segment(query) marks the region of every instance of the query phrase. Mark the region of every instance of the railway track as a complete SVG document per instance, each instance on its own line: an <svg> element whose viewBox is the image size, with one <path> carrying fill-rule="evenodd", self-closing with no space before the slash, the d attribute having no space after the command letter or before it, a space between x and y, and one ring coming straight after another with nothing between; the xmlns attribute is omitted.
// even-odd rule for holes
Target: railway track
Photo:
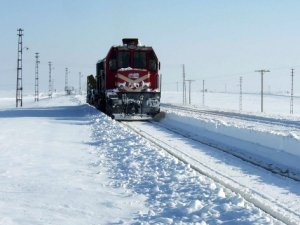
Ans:
<svg viewBox="0 0 300 225"><path fill-rule="evenodd" d="M186 112L191 112L204 115L215 115L224 117L237 119L251 122L264 124L268 125L272 125L281 126L287 128L293 128L299 130L300 130L300 121L298 120L293 121L285 119L273 118L266 117L255 115L251 115L233 112L229 112L213 110L197 109L189 107L185 107L176 105L168 104L161 104L162 107L168 109L174 109Z"/></svg>
<svg viewBox="0 0 300 225"><path fill-rule="evenodd" d="M238 151L233 151L232 148L221 146L219 144L212 142L207 141L204 139L199 139L197 138L184 133L172 128L166 126L156 122L147 121L152 124L155 123L157 127L158 126L177 134L183 137L197 142L202 144L213 148L220 151L224 152L242 160L246 162L262 168L277 175L278 175L294 180L298 182L300 181L300 174L299 174L287 169L283 169L278 166L271 164L267 162L258 161L257 159L248 157Z"/></svg>
<svg viewBox="0 0 300 225"><path fill-rule="evenodd" d="M158 140L155 136L150 133L140 129L135 126L135 122L121 122L122 124L141 136L146 139L151 143L161 149L167 152L174 157L188 165L193 169L198 172L210 178L216 182L220 184L234 192L241 195L244 199L256 206L258 208L270 215L276 219L286 224L290 225L294 225L299 224L300 219L300 215L292 211L288 208L281 204L280 207L270 207L270 205L279 205L274 200L270 199L266 200L266 196L264 196L258 192L248 189L248 187L240 183L238 183L230 177L226 176L213 168L209 167L204 163L198 160L186 153L184 149L175 148L166 142L162 140ZM196 140L170 128L165 127L160 124L156 122L150 122L150 123L163 128L180 135L185 138L195 141L199 142L199 140ZM200 142L202 144L207 145L210 147L216 148L217 147Z"/></svg>

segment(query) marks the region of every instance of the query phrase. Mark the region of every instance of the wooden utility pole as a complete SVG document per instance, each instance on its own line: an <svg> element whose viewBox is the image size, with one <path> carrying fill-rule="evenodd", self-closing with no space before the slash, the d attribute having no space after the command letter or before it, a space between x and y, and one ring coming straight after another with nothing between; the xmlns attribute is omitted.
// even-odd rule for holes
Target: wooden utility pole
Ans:
<svg viewBox="0 0 300 225"><path fill-rule="evenodd" d="M240 89L239 104L239 111L242 111L242 86L243 78L241 75L240 80Z"/></svg>
<svg viewBox="0 0 300 225"><path fill-rule="evenodd" d="M78 94L81 95L82 94L81 85L81 79L82 75L80 71L79 74L79 85Z"/></svg>
<svg viewBox="0 0 300 225"><path fill-rule="evenodd" d="M186 104L186 87L185 72L185 66L183 63L182 67L183 65L183 105Z"/></svg>
<svg viewBox="0 0 300 225"><path fill-rule="evenodd" d="M48 90L48 94L49 98L52 98L52 62L50 61L48 62L49 68L49 79Z"/></svg>
<svg viewBox="0 0 300 225"><path fill-rule="evenodd" d="M191 104L191 82L194 82L196 80L186 80L189 84L189 104Z"/></svg>
<svg viewBox="0 0 300 225"><path fill-rule="evenodd" d="M263 96L264 92L263 83L263 77L264 73L269 72L270 72L269 70L261 69L262 70L258 70L254 71L257 72L261 73L261 112L263 112Z"/></svg>
<svg viewBox="0 0 300 225"><path fill-rule="evenodd" d="M294 91L294 69L291 69L291 92L290 107L290 114L293 114L293 105Z"/></svg>
<svg viewBox="0 0 300 225"><path fill-rule="evenodd" d="M65 68L65 89L67 95L68 93L68 75L69 73L68 68Z"/></svg>
<svg viewBox="0 0 300 225"><path fill-rule="evenodd" d="M202 106L206 105L205 104L205 80L203 80L202 85Z"/></svg>

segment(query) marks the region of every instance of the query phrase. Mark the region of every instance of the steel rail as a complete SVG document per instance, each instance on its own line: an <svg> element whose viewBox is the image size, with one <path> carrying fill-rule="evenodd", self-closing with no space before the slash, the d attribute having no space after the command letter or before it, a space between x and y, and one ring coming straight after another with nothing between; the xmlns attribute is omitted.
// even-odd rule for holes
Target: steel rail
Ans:
<svg viewBox="0 0 300 225"><path fill-rule="evenodd" d="M278 204L270 199L267 200L269 201L266 205L266 197L257 192L250 190L245 186L241 184L237 183L232 179L207 166L206 165L190 156L183 151L177 148L175 148L167 143L157 139L153 135L133 126L134 122L119 122L123 125L147 140L152 144L168 153L182 162L189 165L194 170L220 184L234 192L234 193L239 194L247 201L263 211L267 214L280 221L288 225L298 225L300 220L300 215L299 215L280 204L280 209L275 210L274 208L270 208L269 205ZM187 137L181 134L183 137L196 141L190 137ZM205 142L201 144L207 145ZM180 134L180 133L175 132L176 134ZM175 130L169 130L173 132ZM215 148L217 147L211 146L209 146ZM154 123L157 125L159 123Z"/></svg>
<svg viewBox="0 0 300 225"><path fill-rule="evenodd" d="M163 103L165 104L161 104L161 106L167 109L175 109L187 112L192 112L201 114L212 115L223 116L228 118L232 118L249 121L252 122L261 123L269 125L274 125L286 127L295 128L300 130L300 121L293 121L285 119L279 119L266 117L255 115L251 115L234 112L230 112L214 110L197 109L189 107L180 106L171 104L167 104Z"/></svg>

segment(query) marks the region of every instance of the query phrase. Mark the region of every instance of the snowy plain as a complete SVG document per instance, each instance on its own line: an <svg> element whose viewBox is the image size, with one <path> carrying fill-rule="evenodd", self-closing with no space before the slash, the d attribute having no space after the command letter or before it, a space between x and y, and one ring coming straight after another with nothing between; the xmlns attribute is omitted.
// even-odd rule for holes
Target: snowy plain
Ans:
<svg viewBox="0 0 300 225"><path fill-rule="evenodd" d="M128 191L123 189L113 188L110 181L102 168L98 166L98 159L96 150L90 142L90 128L91 118L88 113L98 113L93 109L85 106L75 99L68 99L62 97L51 100L43 99L38 103L32 104L32 98L24 98L24 108L12 108L13 103L6 98L1 103L0 118L1 122L0 143L0 175L1 179L0 192L0 225L23 224L94 224L117 223L121 221L131 221L132 214L143 209L144 198ZM4 110L4 105L10 106Z"/></svg>
<svg viewBox="0 0 300 225"><path fill-rule="evenodd" d="M184 106L191 109L199 109L200 112L190 113L186 113L172 109L168 109L167 104L165 110L168 111L168 119L165 123L172 124L179 124L180 128L189 127L185 129L195 134L202 133L202 138L206 138L208 142L212 141L216 144L227 145L232 148L234 147L236 152L241 152L257 158L258 157L267 163L271 164L275 164L285 169L294 171L300 180L300 166L299 162L300 156L300 110L300 102L299 98L294 98L294 114L290 115L288 105L290 100L288 96L265 96L266 112L260 113L260 95L247 95L243 102L243 110L239 111L239 95L226 93L206 93L206 100L204 106L202 101L195 101L194 104ZM162 101L166 103L171 103L179 106L182 102L181 93L175 92L164 93ZM202 97L201 93L194 93L194 98L201 99ZM172 97L177 95L177 98Z"/></svg>
<svg viewBox="0 0 300 225"><path fill-rule="evenodd" d="M209 178L196 172L187 165L179 161L119 123L112 120L84 102L84 96L54 96L51 100L45 97L37 103L33 103L33 96L25 97L23 109L15 108L15 98L1 94L0 99L0 150L1 154L0 173L1 182L0 191L0 224L140 224L279 224L281 223L247 201L241 196L233 192ZM166 94L162 100L167 103L171 99L176 99L179 104L181 98ZM190 121L189 116L182 115L178 117L182 121ZM295 194L292 190L286 196ZM168 115L165 121L168 123Z"/></svg>

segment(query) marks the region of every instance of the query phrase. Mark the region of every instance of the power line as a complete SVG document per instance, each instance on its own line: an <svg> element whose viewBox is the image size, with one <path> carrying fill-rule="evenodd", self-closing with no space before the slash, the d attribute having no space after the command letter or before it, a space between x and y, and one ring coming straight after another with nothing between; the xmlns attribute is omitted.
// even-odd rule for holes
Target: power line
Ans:
<svg viewBox="0 0 300 225"><path fill-rule="evenodd" d="M255 73L252 71L245 71L243 72L239 72L231 74L223 74L211 76L203 77L206 80L214 79L225 78L223 79L233 78L241 75L246 76L253 74ZM273 71L278 71L288 69L291 67L289 66L284 66L280 67L272 67L269 69ZM293 68L297 68L300 67L300 65L293 65ZM201 79L194 79L197 81L201 81Z"/></svg>

